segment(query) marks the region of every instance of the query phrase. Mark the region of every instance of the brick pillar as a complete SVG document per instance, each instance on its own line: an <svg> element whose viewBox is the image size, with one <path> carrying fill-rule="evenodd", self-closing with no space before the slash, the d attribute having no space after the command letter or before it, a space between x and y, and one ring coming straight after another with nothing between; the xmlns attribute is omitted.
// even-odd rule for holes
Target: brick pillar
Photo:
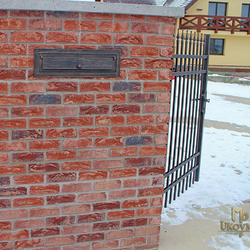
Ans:
<svg viewBox="0 0 250 250"><path fill-rule="evenodd" d="M76 250L119 249L133 250L157 249L159 240L160 221L163 187L163 177L165 161L169 112L172 45L175 19L167 17L80 13L29 11L0 11L0 141L0 249ZM121 49L121 78L35 78L33 72L34 48L93 49Z"/></svg>

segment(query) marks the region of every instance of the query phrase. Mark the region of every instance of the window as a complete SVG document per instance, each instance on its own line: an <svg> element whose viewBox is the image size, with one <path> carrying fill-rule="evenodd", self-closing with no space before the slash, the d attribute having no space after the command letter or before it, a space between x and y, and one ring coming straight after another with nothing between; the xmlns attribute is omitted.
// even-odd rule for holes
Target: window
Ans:
<svg viewBox="0 0 250 250"><path fill-rule="evenodd" d="M213 55L223 55L224 51L224 39L211 39L210 42L210 54Z"/></svg>
<svg viewBox="0 0 250 250"><path fill-rule="evenodd" d="M241 17L250 17L250 4L242 4L242 8Z"/></svg>
<svg viewBox="0 0 250 250"><path fill-rule="evenodd" d="M226 11L227 3L210 2L209 2L209 8L208 15L217 16L226 16Z"/></svg>

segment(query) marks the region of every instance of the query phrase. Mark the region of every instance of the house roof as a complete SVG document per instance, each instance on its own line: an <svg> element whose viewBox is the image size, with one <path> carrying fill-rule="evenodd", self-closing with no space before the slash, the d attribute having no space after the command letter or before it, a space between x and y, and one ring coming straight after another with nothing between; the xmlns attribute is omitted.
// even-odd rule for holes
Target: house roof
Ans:
<svg viewBox="0 0 250 250"><path fill-rule="evenodd" d="M172 7L185 7L186 10L192 6L196 1L197 3L197 0L166 0L165 6Z"/></svg>

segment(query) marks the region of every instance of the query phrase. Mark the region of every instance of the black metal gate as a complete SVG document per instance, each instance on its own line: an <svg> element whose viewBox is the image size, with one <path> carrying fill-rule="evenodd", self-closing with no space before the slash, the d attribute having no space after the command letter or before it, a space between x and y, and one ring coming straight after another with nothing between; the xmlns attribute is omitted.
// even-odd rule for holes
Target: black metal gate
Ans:
<svg viewBox="0 0 250 250"><path fill-rule="evenodd" d="M183 31L179 32L175 38L175 53L173 57L173 74L171 94L170 120L169 124L168 141L167 157L164 192L164 206L165 206L186 190L195 182L199 180L199 175L201 156L201 152L203 128L205 110L206 98L207 78L210 40L210 36L191 32Z"/></svg>

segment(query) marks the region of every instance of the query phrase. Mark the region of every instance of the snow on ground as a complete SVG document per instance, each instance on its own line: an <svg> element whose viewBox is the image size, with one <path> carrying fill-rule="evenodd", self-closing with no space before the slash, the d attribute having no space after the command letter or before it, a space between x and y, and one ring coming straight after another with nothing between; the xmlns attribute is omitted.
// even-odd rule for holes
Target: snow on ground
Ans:
<svg viewBox="0 0 250 250"><path fill-rule="evenodd" d="M208 97L211 101L207 106L205 119L217 121L217 125L221 123L221 127L205 127L204 130L201 167L200 174L200 181L196 183L183 194L179 198L166 208L163 208L162 221L170 225L179 225L190 219L190 215L194 215L197 218L204 218L202 211L197 210L193 208L217 208L224 205L240 207L243 201L250 199L250 136L249 130L250 126L250 86L215 82L208 82ZM232 129L225 129L224 123L232 123L243 126L248 129L243 132ZM242 243L240 238L233 238L229 239L238 241L239 249L246 249L240 247ZM216 240L210 242L210 246L216 249ZM219 249L235 249L230 247L230 242L228 242L228 247ZM218 213L222 213L223 217L223 212L218 209ZM223 235L221 235L221 241L223 241ZM168 217L168 214L175 215Z"/></svg>

